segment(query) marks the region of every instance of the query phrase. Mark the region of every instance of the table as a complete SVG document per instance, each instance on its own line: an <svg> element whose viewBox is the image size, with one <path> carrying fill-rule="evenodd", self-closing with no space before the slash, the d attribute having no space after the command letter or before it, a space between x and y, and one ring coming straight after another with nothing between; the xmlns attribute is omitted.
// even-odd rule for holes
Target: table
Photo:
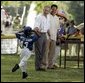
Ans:
<svg viewBox="0 0 85 83"><path fill-rule="evenodd" d="M65 52L64 56L65 54L64 59L64 68L66 68L66 58L67 46L69 44L77 44L78 46L78 69L79 67L79 58L80 46L82 44L84 44L84 41L82 41L79 39L74 39L70 38L72 39L66 39L64 43L63 43L60 45L65 44ZM61 66L61 49L60 51L60 68Z"/></svg>

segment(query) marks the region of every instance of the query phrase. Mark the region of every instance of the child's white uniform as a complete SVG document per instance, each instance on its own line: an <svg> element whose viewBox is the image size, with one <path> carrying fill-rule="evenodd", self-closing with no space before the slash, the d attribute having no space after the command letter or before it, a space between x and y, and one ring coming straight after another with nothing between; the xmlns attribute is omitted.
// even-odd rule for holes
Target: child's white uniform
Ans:
<svg viewBox="0 0 85 83"><path fill-rule="evenodd" d="M26 72L27 62L27 61L30 57L32 52L26 47L24 47L21 52L20 56L20 60L19 67L20 67L22 72Z"/></svg>
<svg viewBox="0 0 85 83"><path fill-rule="evenodd" d="M22 48L23 47L21 51L20 57L20 61L19 66L22 72L26 72L27 62L27 61L30 57L32 53L33 44L36 40L37 42L37 40L39 37L35 34L34 34L29 37L25 37L25 35L23 33L22 36L20 32L19 35L17 32L17 37L19 40L19 44ZM20 44L21 42L21 46Z"/></svg>
<svg viewBox="0 0 85 83"><path fill-rule="evenodd" d="M30 57L32 53L33 45L33 43L37 41L40 36L34 31L30 29L32 28L29 27L24 27L24 30L17 33L16 32L16 36L19 41L17 42L20 44L17 44L21 46L19 47L23 47L21 51L20 58L20 63L15 65L12 69L12 72L14 72L18 69L20 68L22 72L22 77L23 79L27 77L28 75L26 71L27 67L27 61Z"/></svg>

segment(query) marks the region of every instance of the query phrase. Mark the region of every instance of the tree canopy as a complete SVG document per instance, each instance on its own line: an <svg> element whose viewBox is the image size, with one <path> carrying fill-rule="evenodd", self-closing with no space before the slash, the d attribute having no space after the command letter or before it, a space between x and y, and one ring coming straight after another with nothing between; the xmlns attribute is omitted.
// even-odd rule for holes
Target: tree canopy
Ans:
<svg viewBox="0 0 85 83"><path fill-rule="evenodd" d="M32 2L35 2L36 6L35 10L39 13L42 12L43 7L46 5L50 5L54 4L58 5L58 9L60 10L64 10L66 14L68 19L74 19L76 23L77 24L82 23L84 20L84 1L1 1L1 5L5 7L9 7L14 8L13 7L18 11L16 12L20 12L21 14L22 10L22 7L25 6L27 7L26 11L28 11L30 6ZM12 12L13 8L12 10L9 8L8 11L15 14L15 13L13 10Z"/></svg>

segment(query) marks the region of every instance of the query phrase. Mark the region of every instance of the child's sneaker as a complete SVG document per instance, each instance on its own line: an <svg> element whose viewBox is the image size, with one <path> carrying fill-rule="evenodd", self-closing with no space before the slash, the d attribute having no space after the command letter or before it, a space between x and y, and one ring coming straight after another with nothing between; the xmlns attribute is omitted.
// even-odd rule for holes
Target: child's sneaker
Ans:
<svg viewBox="0 0 85 83"><path fill-rule="evenodd" d="M17 64L13 67L12 72L15 72L18 68L19 70L19 65Z"/></svg>
<svg viewBox="0 0 85 83"><path fill-rule="evenodd" d="M23 79L27 77L29 75L25 72L21 73L23 74L22 77Z"/></svg>

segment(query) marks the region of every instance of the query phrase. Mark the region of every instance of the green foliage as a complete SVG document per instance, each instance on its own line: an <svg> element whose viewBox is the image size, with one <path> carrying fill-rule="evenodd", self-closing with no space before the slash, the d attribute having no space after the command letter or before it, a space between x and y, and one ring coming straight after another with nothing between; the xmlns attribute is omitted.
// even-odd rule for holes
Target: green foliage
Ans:
<svg viewBox="0 0 85 83"><path fill-rule="evenodd" d="M32 1L1 1L1 5L5 7L4 8L8 11L6 12L10 12L11 15L14 16L18 13L19 13L21 17L23 10L23 6L26 6L27 7L27 11L28 10ZM26 14L27 14L27 13L26 12Z"/></svg>
<svg viewBox="0 0 85 83"><path fill-rule="evenodd" d="M28 5L30 5L32 1L1 1L1 5L3 6L7 6L18 7Z"/></svg>
<svg viewBox="0 0 85 83"><path fill-rule="evenodd" d="M84 20L84 1L74 1L76 2L72 1L71 1L69 5L69 10L68 11L73 17L76 22L76 24L79 24L83 22Z"/></svg>
<svg viewBox="0 0 85 83"><path fill-rule="evenodd" d="M35 10L39 13L43 11L43 7L47 5L51 6L49 5L53 4L53 1L36 1L35 3L37 4Z"/></svg>
<svg viewBox="0 0 85 83"><path fill-rule="evenodd" d="M23 6L24 6L28 7L26 9L26 14L27 16L27 11L28 11L30 6L32 2L35 2L36 6L35 11L36 9L37 13L43 12L42 11L42 10L45 5L49 5L49 6L53 4L54 4L58 5L58 9L60 10L64 10L67 16L67 18L71 20L72 19L73 19L77 22L75 23L78 24L82 22L84 22L84 1L1 1L1 5L7 7L11 6L9 7L15 7L16 12L15 11L11 11L10 9L12 8L8 9L9 11L9 12L14 13L12 12L16 13L17 13L17 9L20 14L21 14L23 10L22 11Z"/></svg>
<svg viewBox="0 0 85 83"><path fill-rule="evenodd" d="M1 5L3 6L7 6L18 7L20 6L20 1L1 1Z"/></svg>

